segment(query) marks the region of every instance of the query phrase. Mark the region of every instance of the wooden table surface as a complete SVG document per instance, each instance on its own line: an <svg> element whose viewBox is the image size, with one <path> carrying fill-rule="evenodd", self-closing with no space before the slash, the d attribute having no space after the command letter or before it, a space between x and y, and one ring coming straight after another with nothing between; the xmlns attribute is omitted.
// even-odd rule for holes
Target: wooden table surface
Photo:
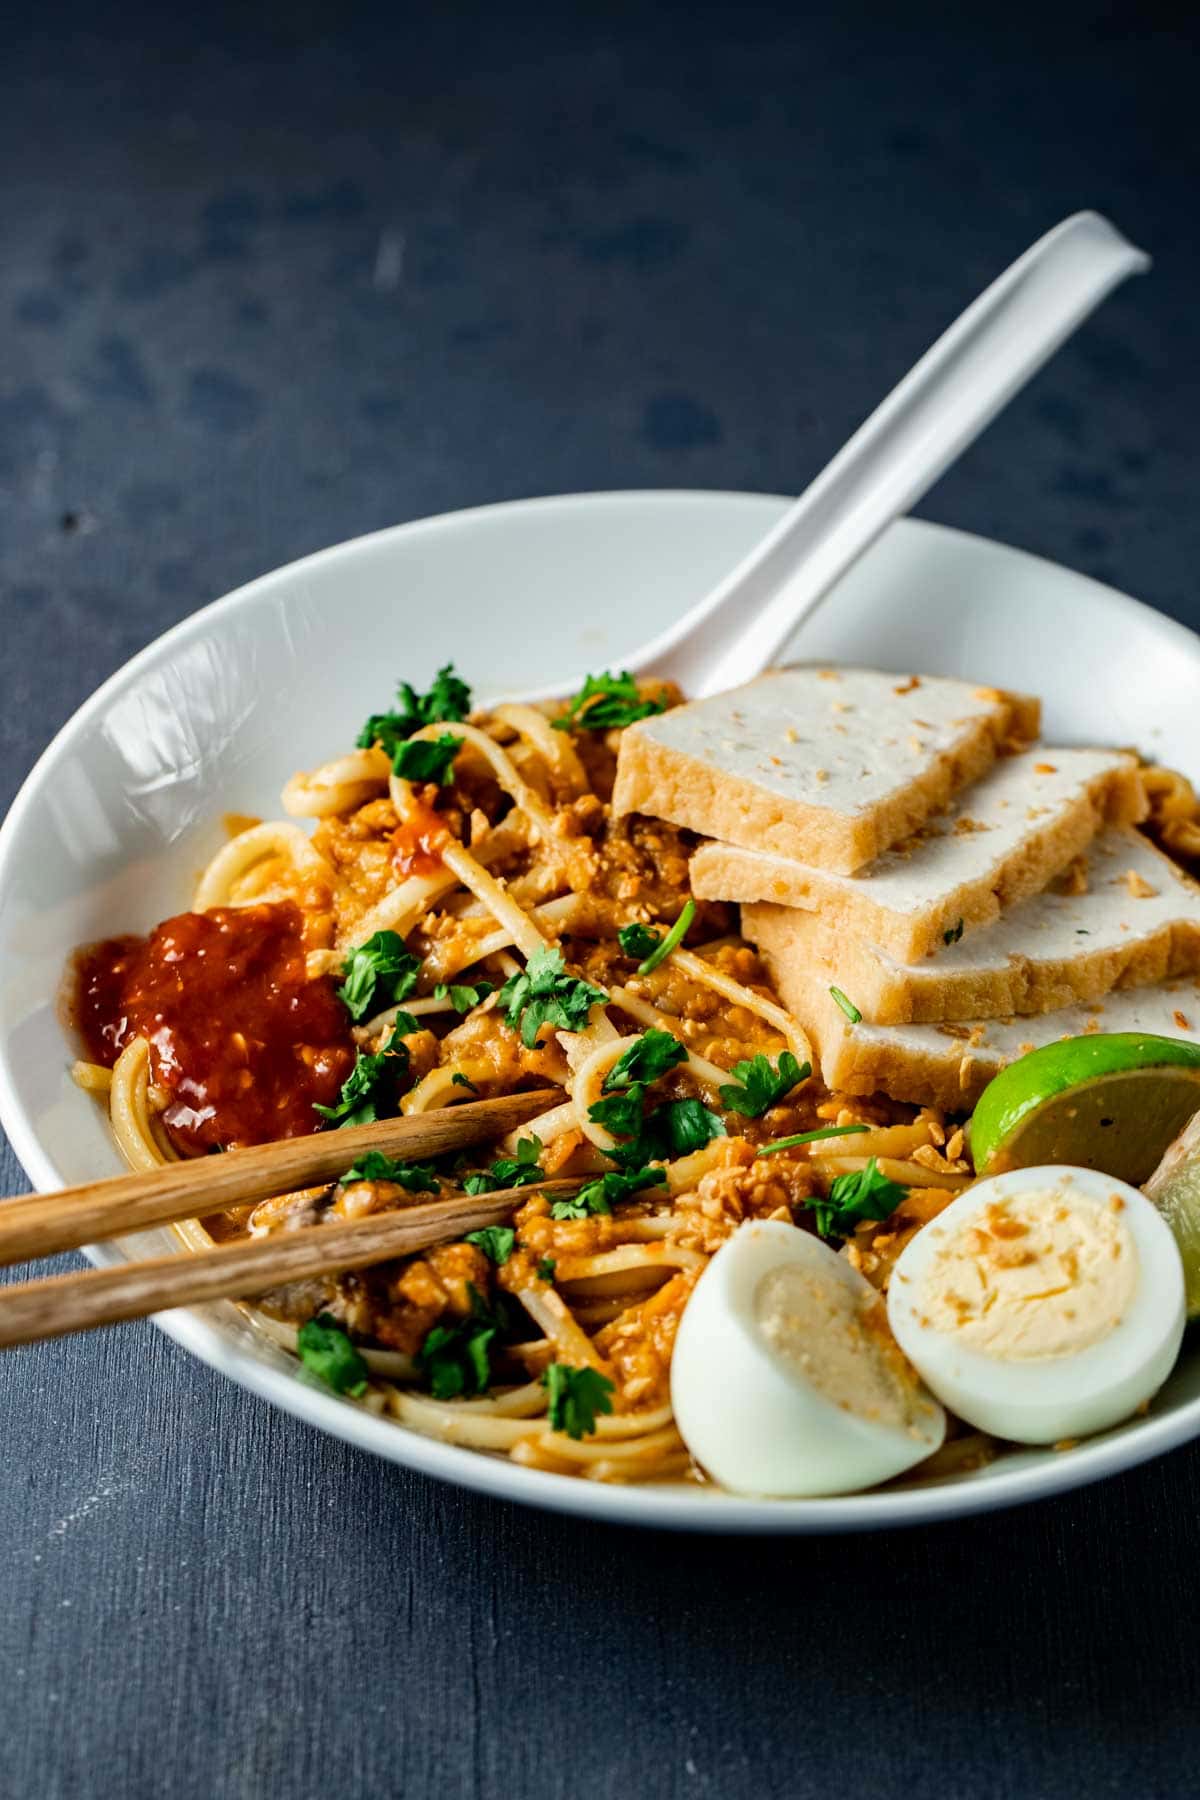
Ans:
<svg viewBox="0 0 1200 1800"><path fill-rule="evenodd" d="M49 737L102 678L164 627L247 578L326 543L423 514L530 493L629 485L797 490L971 295L1046 226L1083 204L1101 207L1157 256L1155 275L1120 292L936 489L923 513L1063 560L1200 625L1196 52L1167 8L980 9L689 5L206 8L170 18L133 0L126 8L45 5L0 24L0 804L6 804ZM1200 1448L1059 1501L957 1525L861 1539L709 1542L575 1524L480 1500L377 1463L274 1412L141 1326L0 1358L0 1792L33 1800L511 1796L516 1800L954 1797L1186 1796L1199 1782L1195 1616L1200 1590ZM7 1154L2 1191L24 1183Z"/></svg>

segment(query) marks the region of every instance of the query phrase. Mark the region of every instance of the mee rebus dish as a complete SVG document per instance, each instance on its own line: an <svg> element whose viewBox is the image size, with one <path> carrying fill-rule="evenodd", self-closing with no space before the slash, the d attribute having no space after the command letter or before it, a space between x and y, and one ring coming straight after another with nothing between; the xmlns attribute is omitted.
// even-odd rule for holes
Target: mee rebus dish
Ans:
<svg viewBox="0 0 1200 1800"><path fill-rule="evenodd" d="M735 693L692 705L671 685L598 670L560 703L475 705L462 672L446 663L429 684L365 696L358 740L285 784L280 820L235 818L184 909L150 931L83 946L73 962L72 1026L83 1043L75 1080L106 1106L120 1152L133 1168L534 1087L560 1091L542 1115L485 1150L422 1164L368 1155L330 1186L293 1193L184 1228L192 1245L384 1211L455 1193L513 1190L512 1221L374 1268L295 1283L255 1302L257 1326L303 1362L308 1378L414 1431L559 1476L609 1483L716 1481L734 1492L784 1497L852 1492L901 1475L935 1478L1003 1456L1009 1440L1040 1443L1109 1425L1149 1404L1177 1357L1184 1322L1183 1269L1169 1229L1137 1191L1113 1184L1115 1210L1036 1201L1046 1182L984 1206L971 1153L970 1114L1016 1029L1022 1054L1069 1036L1101 1036L1136 1007L1142 1068L1163 1018L1178 1044L1170 1106L1192 1111L1191 1066L1200 1063L1200 899L1181 864L1200 847L1200 811L1186 779L1123 752L1045 748L1035 700L986 685L836 665L777 671ZM889 954L859 931L908 907L935 947L890 959L874 1011L844 972ZM1020 1397L1050 1369L1069 1393L1076 1356L1097 1402L1026 1430ZM1005 966L1027 965L1026 1014L1001 1018L1014 988L984 976L1000 930ZM908 1270L942 1270L934 1297L901 1307ZM952 1268L930 1248L965 1206ZM709 874L694 893L690 863L702 842ZM1076 1159L1066 1126L1057 1162Z"/></svg>

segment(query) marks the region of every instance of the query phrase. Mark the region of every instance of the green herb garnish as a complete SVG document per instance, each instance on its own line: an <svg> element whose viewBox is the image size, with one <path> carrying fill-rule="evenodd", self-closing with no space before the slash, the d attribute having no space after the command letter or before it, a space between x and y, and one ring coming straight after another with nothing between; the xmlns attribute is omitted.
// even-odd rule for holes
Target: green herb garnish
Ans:
<svg viewBox="0 0 1200 1800"><path fill-rule="evenodd" d="M314 1111L323 1119L339 1128L377 1120L383 1086L387 1077L401 1078L409 1067L408 1051L401 1039L418 1028L412 1016L402 1012L397 1017L391 1038L380 1053L371 1054L359 1051L354 1067L341 1088L339 1099L332 1107L314 1103Z"/></svg>
<svg viewBox="0 0 1200 1800"><path fill-rule="evenodd" d="M365 1393L369 1371L367 1363L345 1332L329 1314L310 1319L300 1327L297 1339L299 1357L308 1375L337 1393L358 1397Z"/></svg>
<svg viewBox="0 0 1200 1800"><path fill-rule="evenodd" d="M451 1085L459 1086L464 1088L473 1094L478 1095L481 1090L461 1071L455 1071L451 1076Z"/></svg>
<svg viewBox="0 0 1200 1800"><path fill-rule="evenodd" d="M424 726L441 722L458 722L468 715L471 705L471 689L455 674L453 664L446 664L439 670L427 695L418 694L407 681L400 683L397 692L397 708L389 712L370 716L356 740L358 748L368 748L377 743L392 757L400 743Z"/></svg>
<svg viewBox="0 0 1200 1800"><path fill-rule="evenodd" d="M399 935L390 929L376 933L349 953L343 965L343 980L337 992L355 1021L360 1021L372 1011L406 999L415 985L421 961L408 951Z"/></svg>
<svg viewBox="0 0 1200 1800"><path fill-rule="evenodd" d="M801 1146L816 1141L866 1132L871 1128L864 1124L855 1123L842 1126L829 1126L803 1133L778 1139L760 1148L756 1153L758 1157L765 1157L787 1149Z"/></svg>
<svg viewBox="0 0 1200 1800"><path fill-rule="evenodd" d="M490 1350L494 1341L505 1329L507 1321L500 1303L491 1308L473 1285L467 1284L472 1313L450 1325L437 1325L426 1335L415 1360L426 1379L433 1397L442 1400L485 1392L491 1383Z"/></svg>
<svg viewBox="0 0 1200 1800"><path fill-rule="evenodd" d="M660 941L660 933L641 923L633 923L619 928L617 935L622 952L627 956L638 961L649 956L657 947Z"/></svg>
<svg viewBox="0 0 1200 1800"><path fill-rule="evenodd" d="M542 1372L541 1381L549 1396L549 1418L552 1429L564 1432L570 1437L577 1440L594 1433L596 1414L611 1414L614 1382L590 1367L575 1368L559 1363L552 1363Z"/></svg>
<svg viewBox="0 0 1200 1800"><path fill-rule="evenodd" d="M442 733L435 739L411 739L397 746L392 763L394 774L410 781L434 783L442 787L448 783L453 762L464 740L449 733Z"/></svg>
<svg viewBox="0 0 1200 1800"><path fill-rule="evenodd" d="M718 1091L725 1108L751 1118L760 1117L783 1099L797 1085L813 1073L809 1062L801 1065L789 1050L781 1053L775 1066L761 1052L749 1060L736 1063L731 1072L738 1085L722 1085Z"/></svg>
<svg viewBox="0 0 1200 1800"><path fill-rule="evenodd" d="M873 1156L862 1170L840 1175L833 1180L828 1198L814 1198L804 1203L812 1207L818 1233L823 1237L848 1235L859 1222L866 1220L879 1221L888 1218L905 1197L908 1190L880 1173Z"/></svg>
<svg viewBox="0 0 1200 1800"><path fill-rule="evenodd" d="M640 965L637 972L642 975L648 975L663 962L667 956L681 944L696 915L695 902L690 898L685 904L679 916L666 934Z"/></svg>
<svg viewBox="0 0 1200 1800"><path fill-rule="evenodd" d="M492 993L494 984L485 980L474 984L456 984L438 983L433 990L433 998L440 1000L448 999L454 1010L461 1014L469 1011Z"/></svg>
<svg viewBox="0 0 1200 1800"><path fill-rule="evenodd" d="M340 1185L345 1186L355 1181L387 1181L395 1183L412 1192L436 1192L440 1186L437 1170L430 1164L396 1162L379 1151L368 1151L340 1177Z"/></svg>
<svg viewBox="0 0 1200 1800"><path fill-rule="evenodd" d="M531 1185L546 1178L538 1160L544 1147L542 1141L534 1134L527 1138L519 1140L514 1158L499 1158L487 1172L469 1176L463 1182L464 1191L473 1195Z"/></svg>
<svg viewBox="0 0 1200 1800"><path fill-rule="evenodd" d="M861 1012L848 998L842 990L835 986L830 986L828 991L835 1002L851 1023L861 1022L863 1016Z"/></svg>
<svg viewBox="0 0 1200 1800"><path fill-rule="evenodd" d="M960 941L963 935L965 921L961 916L955 926L944 931L942 935L944 944L948 946Z"/></svg>
<svg viewBox="0 0 1200 1800"><path fill-rule="evenodd" d="M726 1135L726 1128L719 1116L696 1098L661 1103L642 1119L640 1128L626 1142L614 1144L604 1152L625 1171L638 1170L650 1163L697 1151L713 1139ZM641 1089L639 1084L620 1098L641 1099ZM589 1109L590 1116L596 1117L594 1107Z"/></svg>
<svg viewBox="0 0 1200 1800"><path fill-rule="evenodd" d="M585 1217L611 1214L613 1205L649 1187L660 1185L666 1181L666 1171L660 1167L645 1167L631 1172L610 1171L585 1185L573 1196L552 1202L551 1216L557 1220L580 1219Z"/></svg>
<svg viewBox="0 0 1200 1800"><path fill-rule="evenodd" d="M590 1007L608 999L605 991L567 973L561 951L556 948L536 951L529 959L525 971L508 979L500 990L499 1003L505 1010L505 1021L513 1031L520 1025L521 1039L526 1048L534 1048L540 1030L547 1025L573 1032L586 1029Z"/></svg>
<svg viewBox="0 0 1200 1800"><path fill-rule="evenodd" d="M556 1266L556 1259L544 1256L537 1264L536 1273L539 1280L549 1283L554 1281Z"/></svg>
<svg viewBox="0 0 1200 1800"><path fill-rule="evenodd" d="M579 693L574 696L563 715L552 721L554 728L561 730L582 729L600 731L627 726L639 720L666 711L668 703L665 693L653 699L642 697L633 676L627 672L616 674L606 672L599 675L588 675Z"/></svg>
<svg viewBox="0 0 1200 1800"><path fill-rule="evenodd" d="M466 1234L465 1241L479 1248L492 1263L501 1266L509 1259L515 1246L516 1234L514 1229L506 1226L492 1225Z"/></svg>
<svg viewBox="0 0 1200 1800"><path fill-rule="evenodd" d="M623 1053L610 1070L603 1083L603 1091L608 1092L629 1087L636 1083L647 1084L659 1078L688 1058L687 1048L669 1032L653 1028L644 1032Z"/></svg>

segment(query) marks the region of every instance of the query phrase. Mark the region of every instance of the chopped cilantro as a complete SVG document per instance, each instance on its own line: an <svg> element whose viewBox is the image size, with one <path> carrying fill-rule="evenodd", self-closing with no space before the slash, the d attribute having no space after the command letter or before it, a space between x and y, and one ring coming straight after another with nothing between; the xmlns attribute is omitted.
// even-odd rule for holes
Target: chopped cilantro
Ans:
<svg viewBox="0 0 1200 1800"><path fill-rule="evenodd" d="M452 1006L458 1013L466 1013L490 995L493 991L493 983L486 981L481 981L475 984L454 984L438 983L433 990L433 998L440 1000L449 999Z"/></svg>
<svg viewBox="0 0 1200 1800"><path fill-rule="evenodd" d="M465 1241L479 1248L492 1263L501 1266L509 1259L515 1246L516 1234L512 1227L493 1225L466 1234Z"/></svg>
<svg viewBox="0 0 1200 1800"><path fill-rule="evenodd" d="M438 1325L427 1334L415 1358L435 1399L444 1400L485 1392L491 1382L490 1349L495 1339L504 1332L507 1321L499 1301L491 1307L473 1286L468 1284L471 1307L470 1315L449 1325Z"/></svg>
<svg viewBox="0 0 1200 1800"><path fill-rule="evenodd" d="M589 1117L616 1136L632 1137L639 1133L643 1125L643 1099L645 1091L644 1083L636 1082L625 1092L609 1096L589 1106Z"/></svg>
<svg viewBox="0 0 1200 1800"><path fill-rule="evenodd" d="M943 932L943 942L948 946L960 941L963 935L965 921L961 916L954 927L949 928Z"/></svg>
<svg viewBox="0 0 1200 1800"><path fill-rule="evenodd" d="M365 1392L369 1370L365 1360L345 1332L328 1314L310 1319L300 1327L297 1340L299 1356L307 1374L338 1393L359 1397Z"/></svg>
<svg viewBox="0 0 1200 1800"><path fill-rule="evenodd" d="M626 1170L637 1170L652 1162L697 1151L714 1138L726 1136L726 1128L719 1116L696 1098L662 1103L643 1118L639 1131L627 1142L614 1145L604 1153ZM593 1107L589 1114L596 1116Z"/></svg>
<svg viewBox="0 0 1200 1800"><path fill-rule="evenodd" d="M851 1023L861 1022L863 1016L861 1012L848 998L842 990L835 986L830 986L828 991L835 1002Z"/></svg>
<svg viewBox="0 0 1200 1800"><path fill-rule="evenodd" d="M314 1111L323 1119L339 1128L376 1120L385 1081L388 1076L402 1077L408 1069L409 1057L402 1038L416 1029L416 1023L409 1014L399 1013L392 1035L380 1053L371 1054L359 1051L354 1067L341 1088L339 1099L332 1107L314 1103Z"/></svg>
<svg viewBox="0 0 1200 1800"><path fill-rule="evenodd" d="M351 952L342 967L343 979L338 991L353 1020L359 1021L384 1005L403 1001L415 986L421 960L408 951L398 934L390 930L378 931Z"/></svg>
<svg viewBox="0 0 1200 1800"><path fill-rule="evenodd" d="M544 1257L537 1264L536 1273L539 1280L549 1283L554 1280L556 1268L556 1262L554 1258Z"/></svg>
<svg viewBox="0 0 1200 1800"><path fill-rule="evenodd" d="M508 979L500 991L499 1002L505 1009L505 1021L512 1030L520 1026L521 1039L527 1049L537 1045L539 1031L547 1025L573 1032L583 1031L587 1026L590 1007L605 1002L607 994L583 980L567 974L561 951L555 948L537 951L530 957L525 971Z"/></svg>
<svg viewBox="0 0 1200 1800"><path fill-rule="evenodd" d="M477 1095L480 1093L480 1089L461 1071L456 1070L451 1076L451 1085L460 1086Z"/></svg>
<svg viewBox="0 0 1200 1800"><path fill-rule="evenodd" d="M661 1167L644 1167L630 1172L610 1171L585 1185L574 1196L551 1203L551 1216L558 1220L574 1219L611 1214L613 1204L629 1198L635 1193L666 1182L666 1173Z"/></svg>
<svg viewBox="0 0 1200 1800"><path fill-rule="evenodd" d="M455 674L452 664L446 664L439 670L428 694L420 696L407 681L398 684L396 709L387 713L371 715L358 736L357 747L368 748L378 742L391 758L399 744L423 726L441 722L456 722L466 718L471 706L470 688Z"/></svg>
<svg viewBox="0 0 1200 1800"><path fill-rule="evenodd" d="M756 1153L759 1158L816 1141L866 1132L870 1128L865 1124L854 1123L841 1126L829 1126L807 1132L778 1139L760 1148Z"/></svg>
<svg viewBox="0 0 1200 1800"><path fill-rule="evenodd" d="M825 1238L832 1235L846 1236L862 1220L879 1221L888 1218L905 1197L907 1189L886 1177L880 1172L873 1156L862 1170L840 1175L833 1180L828 1198L815 1198L805 1203L812 1206L818 1233Z"/></svg>
<svg viewBox="0 0 1200 1800"><path fill-rule="evenodd" d="M413 739L398 745L393 758L392 766L396 775L410 781L435 783L441 787L448 783L453 762L464 740L449 733L442 733L435 739Z"/></svg>
<svg viewBox="0 0 1200 1800"><path fill-rule="evenodd" d="M752 1118L760 1117L785 1097L798 1084L812 1074L811 1063L799 1064L792 1052L785 1050L780 1055L774 1068L765 1054L757 1054L750 1060L737 1063L731 1071L738 1085L722 1085L719 1090L721 1099L726 1108Z"/></svg>
<svg viewBox="0 0 1200 1800"><path fill-rule="evenodd" d="M544 1147L542 1142L535 1134L517 1143L515 1158L499 1158L487 1172L469 1176L463 1182L464 1191L473 1195L534 1184L545 1178L538 1159Z"/></svg>
<svg viewBox="0 0 1200 1800"><path fill-rule="evenodd" d="M552 1363L542 1372L541 1381L549 1396L549 1418L552 1429L564 1432L574 1440L594 1433L596 1414L611 1414L614 1382L590 1367L575 1368L559 1363Z"/></svg>
<svg viewBox="0 0 1200 1800"><path fill-rule="evenodd" d="M649 956L658 946L661 934L642 923L632 923L619 929L617 935L621 950L626 956L639 961Z"/></svg>
<svg viewBox="0 0 1200 1800"><path fill-rule="evenodd" d="M642 975L649 974L663 962L667 956L681 944L696 915L695 902L690 898L685 904L680 914L665 936L656 945L640 965L637 972Z"/></svg>
<svg viewBox="0 0 1200 1800"><path fill-rule="evenodd" d="M411 1192L436 1192L440 1185L437 1170L430 1164L396 1162L379 1151L368 1151L340 1177L341 1185L345 1186L354 1181L390 1181L402 1186Z"/></svg>
<svg viewBox="0 0 1200 1800"><path fill-rule="evenodd" d="M638 1084L647 1084L659 1078L672 1068L687 1060L688 1053L684 1045L669 1032L653 1028L640 1035L623 1053L610 1070L603 1083L603 1091L608 1092Z"/></svg>
<svg viewBox="0 0 1200 1800"><path fill-rule="evenodd" d="M639 720L665 711L668 703L666 695L661 693L654 699L642 697L633 676L626 671L619 674L605 672L599 675L588 675L581 689L570 702L566 712L551 723L559 730L584 729L598 731L625 727Z"/></svg>

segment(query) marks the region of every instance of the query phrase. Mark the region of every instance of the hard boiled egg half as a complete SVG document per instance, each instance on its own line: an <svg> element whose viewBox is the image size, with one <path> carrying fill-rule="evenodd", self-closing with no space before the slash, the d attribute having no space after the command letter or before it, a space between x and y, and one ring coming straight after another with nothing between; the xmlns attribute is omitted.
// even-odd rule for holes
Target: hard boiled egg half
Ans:
<svg viewBox="0 0 1200 1800"><path fill-rule="evenodd" d="M677 1427L695 1460L720 1484L735 1492L767 1496L811 1496L852 1492L899 1474L936 1451L945 1436L945 1414L911 1373L890 1334L882 1297L848 1262L818 1238L783 1221L748 1222L722 1247L702 1274L681 1321L672 1357L671 1396Z"/></svg>
<svg viewBox="0 0 1200 1800"><path fill-rule="evenodd" d="M888 1317L896 1340L934 1394L959 1417L989 1434L1027 1444L1046 1444L1094 1433L1129 1417L1158 1390L1177 1358L1185 1322L1184 1277L1178 1249L1165 1220L1138 1190L1093 1170L1058 1165L1023 1169L980 1182L955 1201L914 1237L895 1263L888 1290Z"/></svg>

